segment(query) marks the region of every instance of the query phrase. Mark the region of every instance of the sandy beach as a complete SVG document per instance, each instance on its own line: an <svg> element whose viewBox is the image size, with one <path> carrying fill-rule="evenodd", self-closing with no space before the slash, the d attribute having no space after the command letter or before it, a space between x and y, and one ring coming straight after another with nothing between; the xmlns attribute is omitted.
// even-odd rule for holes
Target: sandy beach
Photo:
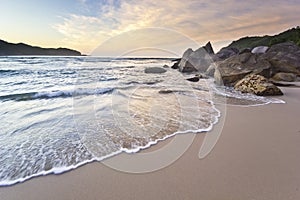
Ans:
<svg viewBox="0 0 300 200"><path fill-rule="evenodd" d="M35 178L12 186L0 188L0 200L33 199L108 199L112 200L141 199L148 200L161 199L226 200L281 200L286 199L295 200L300 199L300 159L299 155L300 149L300 127L299 123L300 111L300 88L282 88L285 95L279 98L284 100L287 104L271 104L263 106L249 107L228 106L224 125L221 136L211 153L203 159L198 158L199 149L206 133L198 134L189 149L175 162L169 166L154 172L139 174L132 174L117 171L97 162L91 163L60 175L51 175ZM172 140L171 138L147 150L158 148Z"/></svg>

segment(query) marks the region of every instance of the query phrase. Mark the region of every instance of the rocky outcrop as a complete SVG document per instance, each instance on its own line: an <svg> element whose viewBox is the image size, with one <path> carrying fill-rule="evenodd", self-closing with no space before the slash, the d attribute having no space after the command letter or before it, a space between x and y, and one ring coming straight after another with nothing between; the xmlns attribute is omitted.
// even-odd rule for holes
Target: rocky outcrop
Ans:
<svg viewBox="0 0 300 200"><path fill-rule="evenodd" d="M255 74L259 74L269 78L270 77L270 73L271 65L267 60L263 59L256 54L248 53L243 53L245 54L236 55L229 58L216 64L216 69L214 73L214 77L217 84L221 85L232 86L239 80L251 73Z"/></svg>
<svg viewBox="0 0 300 200"><path fill-rule="evenodd" d="M266 53L262 55L262 58L267 60L271 63L273 72L272 71L273 75L274 75L279 72L291 73L295 74L300 75L300 47L294 43L292 42L285 42L287 43L282 43L274 45L268 49Z"/></svg>
<svg viewBox="0 0 300 200"><path fill-rule="evenodd" d="M239 53L239 54L250 53L251 51L251 49L249 48L244 48L246 49L242 49Z"/></svg>
<svg viewBox="0 0 300 200"><path fill-rule="evenodd" d="M280 74L274 77L274 79L285 79L295 81L295 77L300 76L300 47L291 42L286 43L278 44L271 47L264 53L260 53L267 49L265 47L258 48L255 54L251 53L245 53L232 56L222 61L216 63L216 69L214 73L214 76L217 84L229 86L233 86L237 81L241 79L245 76L249 74L256 74L261 75L267 78L272 78L275 74L280 73L286 73L284 74ZM207 73L211 74L211 66L207 72Z"/></svg>
<svg viewBox="0 0 300 200"><path fill-rule="evenodd" d="M248 75L236 83L234 87L235 89L244 93L250 93L255 94L259 96L268 96L283 95L282 91L276 86L268 81L267 79L262 76L258 75Z"/></svg>
<svg viewBox="0 0 300 200"><path fill-rule="evenodd" d="M194 51L191 49L190 48L185 51L181 60L178 66L179 66L179 71L184 72L193 72L197 71L201 72L205 72L210 65L213 61L213 50L211 46L210 41L209 43L205 45L206 46L200 48L195 51Z"/></svg>
<svg viewBox="0 0 300 200"><path fill-rule="evenodd" d="M166 69L159 67L147 67L149 68L145 68L144 72L145 70L145 73L165 73L166 71Z"/></svg>
<svg viewBox="0 0 300 200"><path fill-rule="evenodd" d="M216 55L216 57L220 60L224 60L230 57L238 54L239 52L240 51L236 48L222 48Z"/></svg>
<svg viewBox="0 0 300 200"><path fill-rule="evenodd" d="M273 82L274 81L278 81L291 82L297 81L297 75L296 75L292 73L285 73L281 72L276 74L272 77Z"/></svg>
<svg viewBox="0 0 300 200"><path fill-rule="evenodd" d="M186 50L182 58L179 62L174 64L174 68L179 67L179 71L184 72L199 72L203 73L207 76L214 77L216 84L232 87L243 92L251 93L264 96L271 95L282 95L282 92L272 83L279 84L290 81L298 81L300 76L300 47L292 42L287 42L274 45L270 47L264 46L258 46L252 49L246 48L240 51L238 48L231 47L223 48L215 55L210 43L194 51L191 49ZM196 82L201 78L196 76L186 80Z"/></svg>

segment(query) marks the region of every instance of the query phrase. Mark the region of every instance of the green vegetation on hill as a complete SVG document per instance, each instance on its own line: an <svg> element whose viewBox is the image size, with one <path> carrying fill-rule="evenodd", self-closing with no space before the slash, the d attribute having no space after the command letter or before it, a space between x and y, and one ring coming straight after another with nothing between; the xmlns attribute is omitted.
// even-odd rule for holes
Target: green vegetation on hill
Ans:
<svg viewBox="0 0 300 200"><path fill-rule="evenodd" d="M299 46L300 46L300 27L298 26L295 28L293 28L283 32L277 35L271 36L265 35L267 36L264 36L244 37L236 41L234 41L228 46L224 48L227 48L233 47L241 50L247 48L253 48L259 46L270 46L281 43L285 42L292 41Z"/></svg>
<svg viewBox="0 0 300 200"><path fill-rule="evenodd" d="M46 48L36 47L21 43L17 44L9 43L5 41L1 40L0 41L0 56L7 56L26 55L34 55L53 56L81 56L81 53L77 51L71 49L63 48L56 48L58 49L52 48Z"/></svg>

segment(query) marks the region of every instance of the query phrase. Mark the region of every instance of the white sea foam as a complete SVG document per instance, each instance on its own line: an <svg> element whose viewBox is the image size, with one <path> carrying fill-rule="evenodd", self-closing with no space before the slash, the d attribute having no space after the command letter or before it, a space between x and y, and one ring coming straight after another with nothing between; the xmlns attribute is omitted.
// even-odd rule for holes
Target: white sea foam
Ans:
<svg viewBox="0 0 300 200"><path fill-rule="evenodd" d="M90 162L102 160L122 152L134 153L178 134L209 132L217 122L221 114L214 104L225 104L224 97L228 97L236 99L238 103L247 100L246 105L258 105L270 103L285 103L280 99L260 97L238 93L227 88L217 88L211 80L202 80L197 83L188 83L183 75L175 70L169 68L165 74L144 74L144 68L151 66L161 66L168 64L169 60L137 60L133 59L113 61L111 66L110 59L94 58L75 59L67 58L39 57L40 62L31 62L29 58L10 58L0 63L4 70L10 70L11 66L26 68L31 68L44 73L19 73L15 75L14 80L23 84L10 84L12 79L8 76L1 78L0 97L0 124L2 128L0 135L0 186L9 185L24 181L37 176L53 173L58 174L73 169ZM71 73L65 73L66 65ZM5 71L5 73L13 73L13 71ZM158 91L171 91L165 93ZM73 84L74 88L70 89ZM73 74L77 76L69 76Z"/></svg>
<svg viewBox="0 0 300 200"><path fill-rule="evenodd" d="M97 89L81 89L71 90L57 91L39 92L33 95L33 98L46 98L63 97L69 97L83 95L93 95L102 94L110 92L114 91L113 90L113 88L99 88Z"/></svg>

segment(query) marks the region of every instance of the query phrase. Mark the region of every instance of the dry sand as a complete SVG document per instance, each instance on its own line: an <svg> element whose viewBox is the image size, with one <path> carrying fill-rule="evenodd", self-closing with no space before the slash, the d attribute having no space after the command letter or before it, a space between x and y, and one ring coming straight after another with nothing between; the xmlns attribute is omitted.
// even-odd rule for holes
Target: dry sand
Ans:
<svg viewBox="0 0 300 200"><path fill-rule="evenodd" d="M50 175L33 179L13 186L0 188L0 200L25 199L107 199L111 200L118 199L139 199L148 200L163 199L228 200L289 200L300 200L300 88L282 88L286 96L280 97L285 100L287 104L276 104L254 107L244 107L228 106L225 122L221 136L212 152L201 161L198 157L199 150L205 134L198 134L193 143L183 156L170 166L154 172L142 174L132 174L116 171L100 163L92 163L60 175ZM163 145L173 139L158 144Z"/></svg>

